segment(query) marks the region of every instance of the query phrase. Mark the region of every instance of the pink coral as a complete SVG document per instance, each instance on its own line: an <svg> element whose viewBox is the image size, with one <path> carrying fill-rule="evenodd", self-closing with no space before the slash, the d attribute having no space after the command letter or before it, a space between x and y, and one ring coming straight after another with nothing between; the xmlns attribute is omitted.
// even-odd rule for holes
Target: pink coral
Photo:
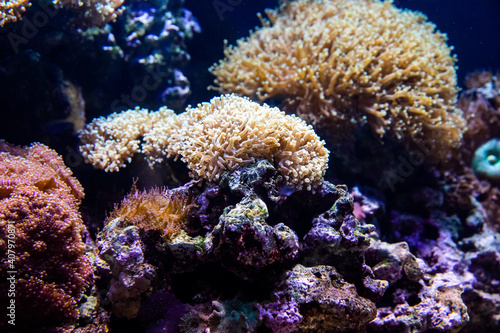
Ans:
<svg viewBox="0 0 500 333"><path fill-rule="evenodd" d="M1 279L0 296L2 303L7 301L7 290L10 286L6 283L8 276L15 280L16 304L16 319L19 326L25 329L47 325L56 325L76 319L77 315L76 303L87 286L92 273L90 264L84 253L84 243L81 238L85 228L78 210L78 206L83 195L83 189L80 184L72 175L56 152L41 144L34 144L28 148L21 148L0 142L0 249L3 254L0 264Z"/></svg>

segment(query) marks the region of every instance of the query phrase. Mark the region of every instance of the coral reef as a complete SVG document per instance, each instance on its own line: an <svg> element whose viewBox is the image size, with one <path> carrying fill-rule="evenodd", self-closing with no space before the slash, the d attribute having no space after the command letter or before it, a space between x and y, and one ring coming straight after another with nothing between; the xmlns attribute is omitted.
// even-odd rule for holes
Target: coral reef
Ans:
<svg viewBox="0 0 500 333"><path fill-rule="evenodd" d="M182 73L190 58L186 43L201 29L191 13L183 7L183 1L145 1L125 0L120 7L113 10L121 1L84 1L64 0L54 5L49 0L32 1L33 5L23 15L23 20L6 24L0 30L0 91L0 102L5 113L5 120L0 125L3 139L25 145L43 139L44 143L61 152L71 143L71 148L76 150L77 143L72 129L81 129L83 110L90 119L109 113L133 108L137 105L155 110L164 104L177 111L183 111L191 93L189 79ZM17 138L19 131L26 133L21 139ZM17 123L18 127L14 129L11 123ZM121 12L115 21L111 19ZM7 0L8 5L16 2Z"/></svg>
<svg viewBox="0 0 500 333"><path fill-rule="evenodd" d="M298 258L299 246L298 238L294 231L283 223L271 227L265 221L269 216L265 203L259 198L246 197L234 207L227 207L220 219L219 224L212 230L214 250L214 254L222 259L226 267L230 268L236 264L238 268L234 272L245 279L257 270L273 264L292 262Z"/></svg>
<svg viewBox="0 0 500 333"><path fill-rule="evenodd" d="M5 306L9 281L15 285L17 324L20 329L30 329L52 326L57 326L74 321L78 318L77 303L92 279L92 270L90 262L84 252L85 245L82 239L85 227L78 211L78 207L83 196L83 189L56 152L41 144L34 144L26 149L0 142L0 227L2 258L0 263L2 280L1 289L1 303Z"/></svg>
<svg viewBox="0 0 500 333"><path fill-rule="evenodd" d="M117 16L123 11L123 8L119 9L123 2L123 0L88 0L84 1L66 0L55 0L53 3L58 10L62 8L74 10L78 15L73 19L73 23L77 23L82 26L97 26L101 27L108 22L115 20ZM9 22L15 22L19 19L22 19L22 14L32 3L28 0L4 0L0 5L0 28ZM43 0L39 1L43 4Z"/></svg>
<svg viewBox="0 0 500 333"><path fill-rule="evenodd" d="M279 99L284 110L294 112L313 125L327 128L337 138L352 135L356 127L366 122L378 136L389 136L406 145L425 144L437 158L443 158L454 148L460 144L464 124L461 111L455 107L457 90L456 86L455 59L451 54L451 48L446 45L446 35L435 31L435 25L426 21L426 17L420 13L397 9L391 1L303 0L283 2L279 9L267 11L268 21L263 20L263 27L251 33L250 37L238 41L236 46L226 47L225 58L210 69L216 77L214 89L220 92L233 92L243 95L257 97L261 100Z"/></svg>
<svg viewBox="0 0 500 333"><path fill-rule="evenodd" d="M183 66L190 60L186 41L202 30L183 0L84 0L31 1L0 0L0 46L0 86L0 105L3 117L0 127L0 246L0 305L9 311L0 321L0 332L75 333L172 333L411 332L500 332L500 189L494 172L481 170L496 167L500 122L500 79L490 72L471 73L456 105L456 59L446 37L421 13L400 9L390 0L283 0L250 36L225 49L226 58L211 68L219 92L234 92L185 109L191 93L190 78L204 89L212 74ZM215 10L222 22L222 10L246 12L258 2L230 1L196 2L193 11ZM194 66L207 66L212 50L194 44L196 54L205 57ZM53 149L38 143L23 148L3 142L13 136L19 144L42 140ZM204 15L207 36L214 28ZM331 144L332 157L318 133ZM85 127L85 116L94 120ZM261 105L250 98L270 103Z"/></svg>
<svg viewBox="0 0 500 333"><path fill-rule="evenodd" d="M146 110L131 110L92 121L80 134L82 144L80 148L85 159L96 167L114 172L124 165L124 161L130 161L132 155L139 151L140 138L143 137L142 150L152 164L163 161L165 157L180 155L182 160L186 162L193 176L206 179L211 182L218 181L223 171L235 169L239 166L253 162L257 158L265 158L278 166L287 184L298 189L313 189L321 183L327 166L329 152L312 128L295 116L289 116L275 108L266 105L262 106L247 99L230 94L213 99L208 103L204 103L179 115L165 108L150 113Z"/></svg>
<svg viewBox="0 0 500 333"><path fill-rule="evenodd" d="M406 299L415 301L394 303L403 304L402 308L420 307L417 313L433 313L433 308L437 307L450 314L445 318L441 318L438 325L445 325L439 330L456 331L463 326L462 332L473 332L479 330L486 332L498 330L499 326L498 318L499 304L495 299L496 288L494 280L498 279L495 261L498 254L499 235L488 226L488 215L483 206L472 196L470 206L462 212L448 209L449 202L438 189L422 188L411 193L407 194L415 207L415 213L405 213L395 210L391 212L390 226L388 230L395 240L407 242L415 256L425 261L423 282L424 288L418 295L413 292L413 299L408 295ZM425 289L429 289L426 297L435 294L428 301L423 298ZM397 317L395 308L387 310L387 314L391 313ZM437 293L433 284L440 287L437 291L447 291L443 294ZM394 209L406 204L403 199ZM470 317L469 323L465 324L466 315ZM371 260L367 254L367 262L372 264ZM468 310L466 311L460 302L464 303ZM432 306L428 309L423 309L422 306ZM462 291L461 298L455 297ZM401 321L411 322L401 317ZM415 323L422 322L419 318ZM478 306L481 302L485 306Z"/></svg>
<svg viewBox="0 0 500 333"><path fill-rule="evenodd" d="M132 97L121 99L120 103L115 102L112 106L113 111L134 106L132 99L141 102L146 99L146 94L156 95L161 102L176 110L183 110L186 102L191 93L189 81L181 71L190 58L186 45L186 41L192 38L194 34L201 33L201 28L189 10L182 8L183 1L152 1L148 2L132 1L125 1L123 14L119 16L116 23L109 25L108 29L92 29L85 32L85 37L99 42L104 50L112 59L122 59L128 63L131 71L138 74L139 80L136 84L139 86Z"/></svg>
<svg viewBox="0 0 500 333"><path fill-rule="evenodd" d="M211 330L260 332L259 322L274 332L328 332L334 329L344 332L361 332L369 328L376 331L399 332L405 329L423 332L427 330L454 331L464 326L468 319L467 310L460 297L464 288L461 276L448 268L452 260L442 262L432 268L423 260L414 256L406 242L391 244L378 240L373 226L359 222L353 217L354 202L344 186L335 186L324 181L314 192L292 190L281 184L281 175L266 159L223 172L220 183L214 184L195 182L171 191L199 191L189 224L183 225L181 232L169 238L162 237L159 230L149 230L144 224L137 226L110 215L110 221L99 238L100 255L108 262L112 277L108 296L112 302L114 315L134 318L151 295L167 289L191 308L178 320L182 332ZM223 285L219 284L213 274L225 276ZM234 298L235 294L244 290L249 292ZM309 215L304 215L304 206L309 209ZM168 324L175 319L165 319ZM152 213L147 219L155 219ZM485 309L482 315L488 316Z"/></svg>
<svg viewBox="0 0 500 333"><path fill-rule="evenodd" d="M452 272L438 273L431 277L423 274L430 271L427 265L422 259L417 259L409 250L408 244L404 243L389 244L378 242L371 246L366 255L367 261L374 264L373 269L376 278L389 281L390 287L384 298L391 296L395 307L378 307L377 318L369 324L374 331L389 332L424 332L432 330L447 332L457 332L466 325L469 319L466 306L460 297L463 291L462 281ZM401 287L406 284L406 288Z"/></svg>
<svg viewBox="0 0 500 333"><path fill-rule="evenodd" d="M398 291L396 302L402 302L394 308L379 308L377 318L369 325L374 331L387 332L424 332L432 330L442 332L458 332L465 326L469 319L467 312L467 308L461 298L463 290L461 282L451 273L446 274L437 274L427 286L421 289L417 297L411 293L407 294L403 291ZM419 303L415 305L401 301L407 298L412 303L414 300Z"/></svg>

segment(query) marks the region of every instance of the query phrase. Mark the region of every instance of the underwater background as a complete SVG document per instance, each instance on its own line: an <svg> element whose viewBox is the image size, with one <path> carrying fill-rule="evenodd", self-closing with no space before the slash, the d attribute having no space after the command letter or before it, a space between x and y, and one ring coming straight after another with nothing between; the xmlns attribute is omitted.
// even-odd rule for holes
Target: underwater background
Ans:
<svg viewBox="0 0 500 333"><path fill-rule="evenodd" d="M0 0L0 277L0 332L225 332L500 332L500 2L492 0L465 1L397 0Z"/></svg>

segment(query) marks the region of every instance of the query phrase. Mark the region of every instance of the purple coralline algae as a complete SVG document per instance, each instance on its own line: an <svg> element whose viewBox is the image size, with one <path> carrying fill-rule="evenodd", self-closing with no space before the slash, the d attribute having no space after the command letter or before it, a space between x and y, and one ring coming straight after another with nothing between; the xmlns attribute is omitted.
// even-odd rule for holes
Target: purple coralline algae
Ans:
<svg viewBox="0 0 500 333"><path fill-rule="evenodd" d="M384 295L383 301L389 298L394 307L379 307L377 317L369 326L376 331L387 332L425 332L431 330L442 332L457 332L468 322L467 308L460 297L463 291L462 282L451 272L432 275L428 274L430 270L426 263L421 259L416 258L409 250L408 244L404 242L393 244L378 241L374 243L366 253L367 262L369 262L377 279L389 281L389 289Z"/></svg>
<svg viewBox="0 0 500 333"><path fill-rule="evenodd" d="M275 302L271 302L262 306L266 325L275 332L292 332L296 330L300 332L346 332L361 331L365 325L376 317L376 308L374 302L359 296L354 285L346 282L334 267L323 265L311 267L305 267L299 264L285 274L283 282L279 284L274 293ZM288 300L284 305L284 299Z"/></svg>
<svg viewBox="0 0 500 333"><path fill-rule="evenodd" d="M431 195L436 200L428 201L429 194L436 191L425 188L409 194L421 209L421 215L391 211L391 228L396 240L407 242L415 256L424 261L427 267L423 270L424 278L419 282L422 286L418 294L413 293L414 305L420 316L427 311L426 320L419 318L415 319L419 332L432 329L449 332L473 332L480 326L486 332L499 330L500 303L497 295L500 290L496 287L499 283L498 256L500 244L499 234L493 231L487 223L487 214L479 202L474 197L469 198L471 207L463 217L446 213L447 202L438 195ZM408 327L410 321L402 316L398 319L396 308L390 310L393 322L399 321L399 325L406 321ZM381 315L373 325L377 326L384 321L389 322L390 318L386 320ZM435 317L441 314L439 320Z"/></svg>
<svg viewBox="0 0 500 333"><path fill-rule="evenodd" d="M220 218L220 223L213 229L214 245L214 252L216 256L221 258L226 266L232 267L232 271L244 277L248 276L250 272L272 264L291 262L298 258L299 243L298 238L294 231L283 223L271 226L264 221L268 218L268 211L265 203L259 198L246 197L234 207L228 207ZM244 272L243 274L239 273L242 268Z"/></svg>
<svg viewBox="0 0 500 333"><path fill-rule="evenodd" d="M372 248L370 239L376 239L375 226L360 223L353 215L353 200L345 186L335 186L325 181L313 192L287 189L280 174L268 161L260 160L254 163L223 174L219 184L201 185L201 190L193 183L171 191L191 190L199 193L189 221L182 226L182 231L170 237L162 237L160 231L148 230L144 220L141 226L134 226L121 219L111 220L100 235L98 241L100 256L108 263L109 287L108 297L113 305L113 314L118 317L135 318L149 300L151 294L167 289L191 308L179 321L181 332L202 332L207 329L214 332L258 332L265 327L276 332L331 332L364 332L377 316L377 302L388 294L392 284L398 285L402 279L410 280L412 287L418 284L423 275L424 264L410 253L406 243L392 245L382 242ZM185 282L180 280L190 281L192 291L185 293ZM228 284L220 285L213 279L226 279ZM406 292L405 285L400 285L401 292ZM302 213L307 205L309 214ZM384 322L379 327L390 327Z"/></svg>
<svg viewBox="0 0 500 333"><path fill-rule="evenodd" d="M112 276L110 283L108 295L107 295L113 306L113 314L118 317L132 318L136 317L140 306L141 294L148 290L155 275L155 268L144 261L144 246L139 235L139 228L118 219L109 222L99 237L97 244L100 255L107 263Z"/></svg>

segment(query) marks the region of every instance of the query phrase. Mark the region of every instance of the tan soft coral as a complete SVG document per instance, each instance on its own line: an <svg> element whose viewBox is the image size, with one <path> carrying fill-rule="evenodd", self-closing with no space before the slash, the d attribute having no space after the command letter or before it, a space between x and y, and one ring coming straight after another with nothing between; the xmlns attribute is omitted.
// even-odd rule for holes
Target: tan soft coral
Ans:
<svg viewBox="0 0 500 333"><path fill-rule="evenodd" d="M188 214L191 208L195 207L195 196L188 192L176 189L172 190L156 188L148 192L144 192L134 191L122 200L119 206L116 207L108 220L118 219L130 222L135 225L146 230L157 230L161 232L163 237L171 237L179 234L186 224Z"/></svg>
<svg viewBox="0 0 500 333"><path fill-rule="evenodd" d="M232 170L261 158L266 159L275 164L282 173L287 184L298 189L312 189L321 183L327 167L329 152L311 127L298 117L287 115L278 109L256 103L235 95L226 95L214 99L209 103L204 103L177 116L171 110L163 109L155 113L137 109L95 120L82 131L80 137L83 143L81 150L86 160L107 171L114 171L124 166L139 149L140 139L143 138L142 149L151 164L157 163L170 156L181 156L195 178L202 178L215 183L224 171ZM140 121L146 122L145 126L141 127Z"/></svg>
<svg viewBox="0 0 500 333"><path fill-rule="evenodd" d="M121 168L125 167L126 163L131 161L132 156L140 150L141 138L146 133L151 130L153 123L157 122L159 118L168 118L175 114L173 111L165 108L160 109L158 112L150 112L146 109L135 108L137 109L112 114L107 117L100 117L95 119L80 132L80 139L84 143L80 148L86 161L92 163L95 167L109 171L117 171Z"/></svg>
<svg viewBox="0 0 500 333"><path fill-rule="evenodd" d="M288 184L299 189L316 187L321 181L326 169L329 152L310 126L296 116L290 116L276 108L272 108L267 105L262 106L245 98L230 95L212 99L211 103L203 103L181 115L181 121L173 125L178 127L175 140L159 137L149 141L154 142L164 155L181 155L183 161L187 163L194 177L217 181L224 170L233 170L242 165L253 162L258 158L265 158L279 168ZM161 139L165 139L165 144L161 146ZM146 145L145 150L152 150Z"/></svg>
<svg viewBox="0 0 500 333"><path fill-rule="evenodd" d="M216 76L216 90L226 93L231 92L264 100L275 98L281 100L284 109L295 113L313 125L328 127L336 137L350 136L356 127L367 122L378 136L389 135L407 145L424 141L430 146L437 157L441 158L460 142L464 124L460 111L454 107L457 91L456 85L455 58L450 55L451 48L446 45L446 35L435 31L435 26L427 21L423 14L393 7L392 1L352 0L299 0L284 2L279 9L266 11L269 21L262 20L264 26L225 50L225 58L209 70Z"/></svg>
<svg viewBox="0 0 500 333"><path fill-rule="evenodd" d="M0 0L0 27L3 27L6 23L11 22L15 22L21 18L23 12L25 12L26 8L32 5L29 0Z"/></svg>

